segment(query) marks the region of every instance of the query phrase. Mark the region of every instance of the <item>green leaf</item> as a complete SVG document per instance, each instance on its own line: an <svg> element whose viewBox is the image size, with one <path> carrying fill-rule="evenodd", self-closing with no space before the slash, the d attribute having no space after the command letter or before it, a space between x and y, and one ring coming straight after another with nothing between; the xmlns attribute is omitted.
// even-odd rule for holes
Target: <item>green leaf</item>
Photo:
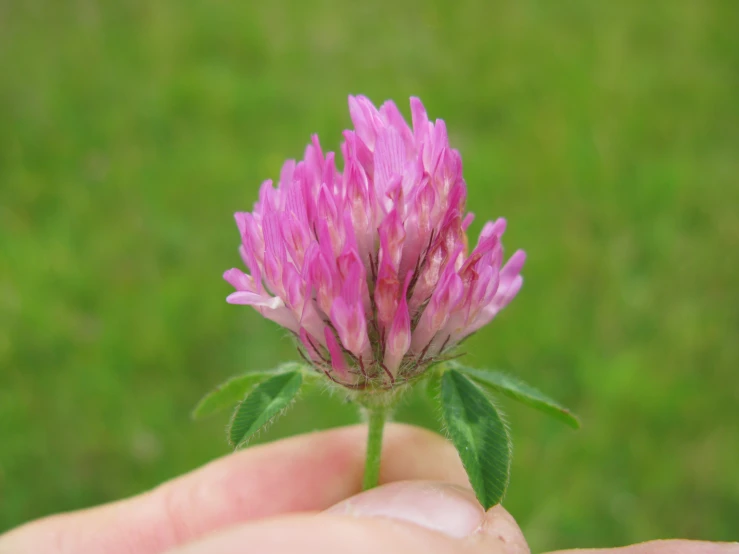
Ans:
<svg viewBox="0 0 739 554"><path fill-rule="evenodd" d="M293 371L276 375L256 386L235 409L227 431L229 442L235 449L244 445L252 435L258 431L280 412L288 406L297 393L302 383L302 371Z"/></svg>
<svg viewBox="0 0 739 554"><path fill-rule="evenodd" d="M192 413L193 419L201 419L212 415L233 406L243 399L247 392L256 385L276 374L299 369L302 365L293 361L282 365L272 370L264 371L251 371L229 379L204 396L198 403Z"/></svg>
<svg viewBox="0 0 739 554"><path fill-rule="evenodd" d="M487 509L499 503L504 495L509 481L511 453L511 444L507 430L495 406L479 388L458 371L448 370L442 375L441 396L444 420L451 439L458 451L473 488L481 504Z"/></svg>
<svg viewBox="0 0 739 554"><path fill-rule="evenodd" d="M431 370L430 374L424 382L426 393L429 399L437 403L440 401L441 395L441 382L442 372L434 370Z"/></svg>
<svg viewBox="0 0 739 554"><path fill-rule="evenodd" d="M580 428L580 420L567 409L535 388L518 379L499 371L474 369L455 363L453 367L487 389L504 394L515 400L541 411L559 420L576 429Z"/></svg>
<svg viewBox="0 0 739 554"><path fill-rule="evenodd" d="M192 415L193 419L201 419L233 406L241 400L249 389L273 375L272 372L251 372L238 376L232 378L220 385L201 399L193 411Z"/></svg>

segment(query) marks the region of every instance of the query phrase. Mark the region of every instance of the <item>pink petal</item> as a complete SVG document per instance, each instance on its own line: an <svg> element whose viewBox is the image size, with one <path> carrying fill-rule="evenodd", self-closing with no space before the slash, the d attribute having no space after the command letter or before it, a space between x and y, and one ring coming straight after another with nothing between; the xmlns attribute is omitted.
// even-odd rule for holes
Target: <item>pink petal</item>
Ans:
<svg viewBox="0 0 739 554"><path fill-rule="evenodd" d="M474 214L472 213L468 213L463 220L461 225L462 229L465 233L474 220Z"/></svg>
<svg viewBox="0 0 739 554"><path fill-rule="evenodd" d="M391 374L395 375L404 356L410 347L411 340L410 315L406 298L409 285L413 275L409 273L406 278L392 325L386 337L385 344L385 348L384 365Z"/></svg>
<svg viewBox="0 0 739 554"><path fill-rule="evenodd" d="M379 229L380 243L379 257L381 261L387 257L391 262L393 267L397 270L402 256L403 246L406 235L403 223L397 210L393 209L381 224Z"/></svg>
<svg viewBox="0 0 739 554"><path fill-rule="evenodd" d="M371 150L374 150L378 127L381 123L379 113L372 103L365 96L349 97L349 106L350 116L354 126L357 137Z"/></svg>
<svg viewBox="0 0 739 554"><path fill-rule="evenodd" d="M329 326L324 327L324 334L326 345L330 355L332 368L342 377L346 377L349 373L349 369L340 346L339 345L334 334Z"/></svg>
<svg viewBox="0 0 739 554"><path fill-rule="evenodd" d="M405 146L399 133L394 129L390 127L386 127L379 132L374 153L375 184L377 188L378 194L384 194L394 177L402 177L406 160Z"/></svg>
<svg viewBox="0 0 739 554"><path fill-rule="evenodd" d="M425 141L427 136L429 120L425 109L420 99L413 97L410 100L414 137L418 146Z"/></svg>
<svg viewBox="0 0 739 554"><path fill-rule="evenodd" d="M526 259L526 253L522 250L517 250L511 257L500 272L501 281L501 285L507 287L511 286L511 283L518 277Z"/></svg>
<svg viewBox="0 0 739 554"><path fill-rule="evenodd" d="M389 256L386 256L381 260L375 286L374 297L377 313L377 320L381 330L390 325L395 314L398 302L398 295L400 285L396 271Z"/></svg>
<svg viewBox="0 0 739 554"><path fill-rule="evenodd" d="M414 140L413 135L404 118L394 102L390 101L386 101L379 110L380 114L387 124L396 131L402 140L407 153L411 152Z"/></svg>
<svg viewBox="0 0 739 554"><path fill-rule="evenodd" d="M366 322L363 307L360 301L353 304L349 305L343 297L339 297L334 300L330 313L331 321L336 329L340 339L346 349L353 353L357 357L368 354L369 343L369 339L367 335Z"/></svg>
<svg viewBox="0 0 739 554"><path fill-rule="evenodd" d="M323 359L317 350L317 346L319 343L314 337L303 328L301 327L299 331L299 338L308 355L313 362L320 364Z"/></svg>
<svg viewBox="0 0 739 554"><path fill-rule="evenodd" d="M223 275L223 278L238 291L258 292L255 283L251 276L236 268L228 269Z"/></svg>

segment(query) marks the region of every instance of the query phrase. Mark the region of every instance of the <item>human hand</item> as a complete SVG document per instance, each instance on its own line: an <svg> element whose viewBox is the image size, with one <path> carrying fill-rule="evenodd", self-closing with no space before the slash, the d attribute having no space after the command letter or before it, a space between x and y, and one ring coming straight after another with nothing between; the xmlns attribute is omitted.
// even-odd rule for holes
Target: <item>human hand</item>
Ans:
<svg viewBox="0 0 739 554"><path fill-rule="evenodd" d="M468 480L453 447L433 433L404 425L388 426L383 452L381 487L360 494L365 430L360 427L344 428L290 438L267 445L255 447L218 460L139 496L96 508L54 516L30 523L0 537L0 554L103 554L224 554L248 551L264 553L392 553L420 552L435 554L467 552L519 554L530 552L519 529L510 515L498 506L485 513L468 488ZM663 541L597 553L605 554L739 554L739 546L679 541Z"/></svg>

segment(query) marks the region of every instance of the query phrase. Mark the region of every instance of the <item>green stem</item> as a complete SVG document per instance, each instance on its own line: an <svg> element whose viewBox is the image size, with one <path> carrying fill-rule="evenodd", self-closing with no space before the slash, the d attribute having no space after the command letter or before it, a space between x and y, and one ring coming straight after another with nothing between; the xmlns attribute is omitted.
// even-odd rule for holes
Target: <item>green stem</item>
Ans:
<svg viewBox="0 0 739 554"><path fill-rule="evenodd" d="M366 460L363 484L363 489L367 490L377 486L379 479L383 431L387 413L386 408L382 407L367 408L368 416L368 424L369 428L367 445Z"/></svg>

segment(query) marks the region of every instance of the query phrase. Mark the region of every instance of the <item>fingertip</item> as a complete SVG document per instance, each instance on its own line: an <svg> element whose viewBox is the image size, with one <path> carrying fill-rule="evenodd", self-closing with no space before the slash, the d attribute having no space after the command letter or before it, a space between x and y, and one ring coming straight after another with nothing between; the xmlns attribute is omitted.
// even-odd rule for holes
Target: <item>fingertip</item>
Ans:
<svg viewBox="0 0 739 554"><path fill-rule="evenodd" d="M485 512L476 498L472 490L448 483L417 481L406 481L393 483L365 491L334 506L324 513L328 515L349 516L357 520L385 519L421 527L444 535L449 538L467 541L487 552L498 552L506 554L529 554L530 550L521 530L512 516L502 506L496 506Z"/></svg>
<svg viewBox="0 0 739 554"><path fill-rule="evenodd" d="M530 554L530 550L521 530L517 523L511 514L504 509L500 504L490 509L486 512L482 530L491 540L499 545L500 551L509 554Z"/></svg>
<svg viewBox="0 0 739 554"><path fill-rule="evenodd" d="M483 528L485 513L471 490L447 483L419 481L403 481L380 486L361 493L337 504L325 512L327 514L346 515L361 519L374 518L381 518L410 523L441 533L453 538L462 538L474 535Z"/></svg>

